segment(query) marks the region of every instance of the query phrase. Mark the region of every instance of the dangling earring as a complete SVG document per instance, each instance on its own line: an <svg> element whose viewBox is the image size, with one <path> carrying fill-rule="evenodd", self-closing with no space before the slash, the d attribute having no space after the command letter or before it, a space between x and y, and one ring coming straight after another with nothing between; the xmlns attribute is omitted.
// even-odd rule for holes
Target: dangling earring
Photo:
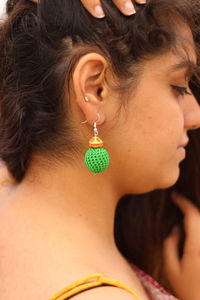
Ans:
<svg viewBox="0 0 200 300"><path fill-rule="evenodd" d="M86 151L84 161L87 168L95 174L100 173L107 169L108 167L110 162L110 158L108 153L103 147L103 142L98 136L97 122L100 116L98 113L98 118L96 122L94 123L93 127L94 135L89 141L89 146L90 148Z"/></svg>

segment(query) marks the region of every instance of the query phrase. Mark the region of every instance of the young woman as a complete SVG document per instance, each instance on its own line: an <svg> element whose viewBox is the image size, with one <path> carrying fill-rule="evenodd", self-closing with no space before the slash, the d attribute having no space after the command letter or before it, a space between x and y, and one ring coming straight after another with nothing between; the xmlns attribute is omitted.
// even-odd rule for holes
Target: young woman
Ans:
<svg viewBox="0 0 200 300"><path fill-rule="evenodd" d="M189 132L190 143L187 147L187 154L186 158L181 165L181 170L179 179L173 187L167 190L156 191L143 195L135 196L131 195L122 198L118 205L115 223L115 234L116 242L120 250L126 258L136 264L159 281L169 290L170 290L182 299L195 299L198 294L198 288L199 268L198 264L199 246L198 238L200 229L200 217L198 209L196 207L200 208L200 187L199 183L200 175L200 161L199 157L200 143L200 130ZM139 274L144 284L149 287L154 298L165 299L162 288L151 278L140 270ZM114 1L123 14L130 14L135 13L133 3L126 2L122 1ZM92 2L84 0L83 3L88 10L96 17L101 17L95 12L102 10L98 8L100 4L97 0ZM191 81L191 88L198 102L200 102L200 90L198 85ZM178 194L171 194L175 190L188 197L186 198ZM188 283L192 288L188 290ZM130 8L129 12L124 8ZM196 40L199 43L199 35ZM194 206L190 203L194 201Z"/></svg>
<svg viewBox="0 0 200 300"><path fill-rule="evenodd" d="M179 165L185 156L185 147L188 142L188 131L200 127L200 108L188 85L191 75L196 74L197 64L197 55L194 41L196 26L193 22L196 12L189 1L152 0L144 7L138 6L137 15L124 17L110 1L101 1L106 18L96 19L87 12L78 0L44 0L38 5L22 0L9 6L9 19L1 26L0 45L0 83L1 87L0 156L17 182L8 195L1 203L0 233L1 275L0 295L2 299L18 298L22 300L43 299L99 299L151 299L150 291L146 291L134 269L119 251L115 243L113 232L115 210L119 198L128 193L142 193L171 186L177 181L179 174ZM102 287L82 292L80 291L96 286ZM104 142L105 151L97 134ZM88 139L91 147L88 151ZM70 286L77 279L81 280ZM175 299L168 294L168 299Z"/></svg>

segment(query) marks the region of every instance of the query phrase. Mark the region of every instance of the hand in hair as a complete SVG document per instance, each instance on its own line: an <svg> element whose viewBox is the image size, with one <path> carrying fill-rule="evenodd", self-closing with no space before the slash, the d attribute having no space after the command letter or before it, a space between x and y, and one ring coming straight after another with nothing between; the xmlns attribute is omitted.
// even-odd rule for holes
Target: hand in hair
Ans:
<svg viewBox="0 0 200 300"><path fill-rule="evenodd" d="M81 0L81 1L85 7L93 16L101 18L102 17L104 17L104 13L99 0L92 1L90 0ZM113 1L115 4L124 15L131 15L135 13L136 11L134 6L131 0L127 1L128 0L113 0ZM139 3L137 4L142 4L146 3L146 0L136 0L133 2Z"/></svg>
<svg viewBox="0 0 200 300"><path fill-rule="evenodd" d="M104 13L101 5L100 0L92 0L94 1L88 0L81 0L82 3L89 12L95 17L100 18L104 17ZM131 0L113 0L113 1L115 4L124 15L131 15L135 13L136 13L135 7L134 6ZM146 0L134 0L135 3L140 4L144 4L148 1ZM31 0L34 2L39 2L39 0Z"/></svg>
<svg viewBox="0 0 200 300"><path fill-rule="evenodd" d="M177 297L181 300L200 300L200 280L199 282L200 275L200 212L197 207L194 206L191 201L182 196L178 194L174 194L172 197L175 204L176 204L183 214L184 219L185 241L184 245L183 254L180 259L178 252L178 248L180 239L180 231L178 227L174 228L170 236L165 240L164 245L164 255L165 273L169 282Z"/></svg>

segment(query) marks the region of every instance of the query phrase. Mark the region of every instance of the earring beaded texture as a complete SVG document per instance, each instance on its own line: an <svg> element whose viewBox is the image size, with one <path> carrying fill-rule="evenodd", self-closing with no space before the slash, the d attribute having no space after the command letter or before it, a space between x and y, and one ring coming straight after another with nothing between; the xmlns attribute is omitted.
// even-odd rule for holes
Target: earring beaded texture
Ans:
<svg viewBox="0 0 200 300"><path fill-rule="evenodd" d="M95 174L100 173L104 171L108 168L110 162L110 158L108 152L103 147L103 142L98 136L98 131L96 125L96 121L94 124L94 135L89 141L89 146L90 148L86 151L84 161L87 168Z"/></svg>

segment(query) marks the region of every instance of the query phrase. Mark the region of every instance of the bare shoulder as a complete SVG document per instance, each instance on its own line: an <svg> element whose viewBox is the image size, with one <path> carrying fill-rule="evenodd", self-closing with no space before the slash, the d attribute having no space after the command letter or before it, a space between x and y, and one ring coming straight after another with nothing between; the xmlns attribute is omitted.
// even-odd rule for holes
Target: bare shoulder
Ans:
<svg viewBox="0 0 200 300"><path fill-rule="evenodd" d="M103 300L107 299L112 300L140 300L129 293L129 292L119 288L110 286L105 286L107 287L100 287L89 290L87 290L69 299L76 300ZM149 299L145 297L145 299L144 300ZM139 298L142 300L144 299L143 298Z"/></svg>

